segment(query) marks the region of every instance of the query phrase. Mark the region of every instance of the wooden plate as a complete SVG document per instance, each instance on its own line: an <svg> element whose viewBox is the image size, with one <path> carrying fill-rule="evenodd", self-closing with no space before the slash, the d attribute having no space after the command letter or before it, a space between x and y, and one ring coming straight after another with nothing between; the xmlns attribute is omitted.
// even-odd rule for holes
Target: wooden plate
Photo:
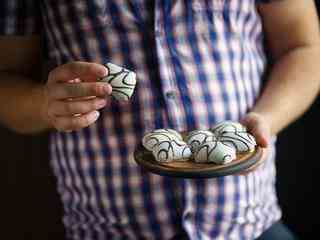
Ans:
<svg viewBox="0 0 320 240"><path fill-rule="evenodd" d="M156 161L151 151L149 151L140 144L136 149L134 153L134 158L138 165L151 172L159 175L172 177L185 178L212 178L230 175L239 173L248 170L254 166L261 164L263 151L261 147L256 147L256 149L252 152L240 154L237 154L237 159L227 164L223 165L219 165L212 163L208 164L200 163L196 163L191 159L188 161L182 162L176 161L165 163L160 162Z"/></svg>

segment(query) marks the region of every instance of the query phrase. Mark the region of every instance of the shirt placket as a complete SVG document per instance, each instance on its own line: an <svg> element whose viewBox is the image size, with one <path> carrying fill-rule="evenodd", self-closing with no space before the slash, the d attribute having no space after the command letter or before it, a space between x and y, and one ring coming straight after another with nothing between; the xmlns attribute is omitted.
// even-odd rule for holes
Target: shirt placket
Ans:
<svg viewBox="0 0 320 240"><path fill-rule="evenodd" d="M183 119L183 112L181 101L181 97L178 89L172 62L169 49L168 42L166 39L165 25L165 18L164 13L167 1L159 0L155 0L155 15L154 24L155 40L156 44L157 54L159 65L160 76L162 91L167 108L167 112L169 119L170 125L178 130L182 129L184 128Z"/></svg>

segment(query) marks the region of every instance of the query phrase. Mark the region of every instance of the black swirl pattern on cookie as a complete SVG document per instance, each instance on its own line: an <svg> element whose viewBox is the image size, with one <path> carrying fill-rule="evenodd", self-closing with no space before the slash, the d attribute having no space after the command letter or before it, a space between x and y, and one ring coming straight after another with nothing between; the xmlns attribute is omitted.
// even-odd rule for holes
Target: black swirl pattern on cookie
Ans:
<svg viewBox="0 0 320 240"><path fill-rule="evenodd" d="M143 139L143 144L146 149L151 150L152 150L154 146L155 146L159 143L163 141L172 140L173 140L173 137L171 135L163 133L153 133L151 134L147 134Z"/></svg>
<svg viewBox="0 0 320 240"><path fill-rule="evenodd" d="M218 140L226 144L235 148L237 152L250 152L254 150L256 145L256 142L253 136L250 134L246 132L225 132L218 137Z"/></svg>
<svg viewBox="0 0 320 240"><path fill-rule="evenodd" d="M186 140L187 144L191 147L191 150L193 153L196 152L198 147L202 144L209 141L213 141L216 140L216 139L213 133L209 131L205 130L194 130L187 135Z"/></svg>
<svg viewBox="0 0 320 240"><path fill-rule="evenodd" d="M237 122L227 121L220 123L215 126L209 130L211 131L217 136L226 132L246 132L246 128L244 126Z"/></svg>
<svg viewBox="0 0 320 240"><path fill-rule="evenodd" d="M123 68L111 63L108 63L105 65L108 70L108 76L105 77L99 80L107 82L112 86L112 96L116 98L118 100L127 100L132 96L134 89L136 85L136 77L135 73L124 68Z"/></svg>
<svg viewBox="0 0 320 240"><path fill-rule="evenodd" d="M180 133L177 131L173 129L165 128L166 129L161 129L167 131L168 133L173 135L177 138L175 139L183 140L183 139Z"/></svg>
<svg viewBox="0 0 320 240"><path fill-rule="evenodd" d="M185 142L177 140L172 140L168 141L163 141L158 144L153 148L152 152L156 160L160 162L169 162L175 160L179 160L183 161L189 159L191 155L191 151L189 147L185 143Z"/></svg>
<svg viewBox="0 0 320 240"><path fill-rule="evenodd" d="M176 140L181 140L182 142L182 136L176 131L172 129L156 129L144 135L143 140L142 138L142 143L145 148L151 151L152 151L153 147L157 145L159 143L163 141Z"/></svg>
<svg viewBox="0 0 320 240"><path fill-rule="evenodd" d="M182 140L182 138L181 134L177 131L173 129L165 128L163 129L156 129L151 132L152 133L156 133L169 134L175 139Z"/></svg>
<svg viewBox="0 0 320 240"><path fill-rule="evenodd" d="M227 145L226 145L219 141L213 141L211 142L206 142L199 146L197 151L195 154L195 161L199 163L208 163L212 162L218 164L225 164L230 162L235 159L236 159L236 154L235 149Z"/></svg>

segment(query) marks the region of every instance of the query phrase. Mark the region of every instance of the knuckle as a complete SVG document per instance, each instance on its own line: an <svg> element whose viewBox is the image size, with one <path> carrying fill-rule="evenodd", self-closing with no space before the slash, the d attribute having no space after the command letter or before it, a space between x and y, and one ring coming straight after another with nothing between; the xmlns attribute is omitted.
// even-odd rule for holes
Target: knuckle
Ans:
<svg viewBox="0 0 320 240"><path fill-rule="evenodd" d="M77 91L76 90L75 86L72 84L65 84L64 91L65 89L66 94L70 97L71 97L75 96Z"/></svg>
<svg viewBox="0 0 320 240"><path fill-rule="evenodd" d="M85 64L83 68L84 72L89 73L94 71L95 69L95 65L91 63L87 63L89 64Z"/></svg>
<svg viewBox="0 0 320 240"><path fill-rule="evenodd" d="M55 129L57 129L59 131L64 131L64 129L65 129L63 124L56 118L55 117L51 117L51 122Z"/></svg>
<svg viewBox="0 0 320 240"><path fill-rule="evenodd" d="M70 128L74 129L78 129L83 127L84 123L83 124L84 120L84 117L82 116L76 116L78 117L74 117L71 119Z"/></svg>
<svg viewBox="0 0 320 240"><path fill-rule="evenodd" d="M73 103L70 101L65 101L64 106L64 111L68 114L73 114Z"/></svg>
<svg viewBox="0 0 320 240"><path fill-rule="evenodd" d="M84 97L88 95L87 92L86 86L84 84L78 83L76 84L69 84L68 86L68 90L69 92L68 93L70 97Z"/></svg>
<svg viewBox="0 0 320 240"><path fill-rule="evenodd" d="M69 71L76 73L78 70L78 62L76 61L71 61L73 62L66 63L65 66Z"/></svg>
<svg viewBox="0 0 320 240"><path fill-rule="evenodd" d="M102 95L104 91L103 86L104 85L99 84L95 83L97 84L92 84L92 90L94 94L98 95Z"/></svg>
<svg viewBox="0 0 320 240"><path fill-rule="evenodd" d="M65 125L63 129L62 127L62 131L66 132L70 132L77 129L78 128L70 123L69 123Z"/></svg>
<svg viewBox="0 0 320 240"><path fill-rule="evenodd" d="M68 65L69 70L68 68L68 70L75 74L84 74L89 71L90 71L92 66L90 65L93 65L86 62L76 61L72 61L74 62L69 62Z"/></svg>
<svg viewBox="0 0 320 240"><path fill-rule="evenodd" d="M99 102L100 101L95 100L93 101L92 101L88 104L90 104L90 110L94 110L99 108L100 107Z"/></svg>
<svg viewBox="0 0 320 240"><path fill-rule="evenodd" d="M83 103L75 103L74 107L76 112L73 113L81 113L81 114L86 112L87 110L87 108L85 104Z"/></svg>
<svg viewBox="0 0 320 240"><path fill-rule="evenodd" d="M85 126L87 126L91 124L91 120L89 116L90 115L85 115L84 117L83 115L83 120L82 124L83 128Z"/></svg>

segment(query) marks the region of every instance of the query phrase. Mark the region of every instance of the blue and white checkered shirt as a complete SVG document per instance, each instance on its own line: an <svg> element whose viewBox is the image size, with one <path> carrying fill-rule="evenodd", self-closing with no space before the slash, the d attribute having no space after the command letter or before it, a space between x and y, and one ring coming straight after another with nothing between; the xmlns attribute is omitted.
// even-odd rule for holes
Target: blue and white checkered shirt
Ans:
<svg viewBox="0 0 320 240"><path fill-rule="evenodd" d="M78 60L102 63L111 62L135 71L138 77L138 84L132 100L126 103L113 101L110 107L104 109L98 122L80 131L69 133L55 132L51 134L51 164L58 181L58 189L65 209L64 222L68 236L73 239L89 240L96 239L171 239L176 235L184 231L191 240L254 239L281 217L275 190L274 148L272 148L268 160L255 171L245 176L230 176L213 179L192 180L171 178L150 174L138 167L133 158L133 152L144 133L153 129L168 127L181 131L210 127L218 122L226 120L238 120L251 109L260 93L262 78L266 67L261 20L256 9L257 0L63 0L8 0L0 2L0 33L4 35L31 34L42 30L46 37L49 58L57 66L70 61Z"/></svg>

